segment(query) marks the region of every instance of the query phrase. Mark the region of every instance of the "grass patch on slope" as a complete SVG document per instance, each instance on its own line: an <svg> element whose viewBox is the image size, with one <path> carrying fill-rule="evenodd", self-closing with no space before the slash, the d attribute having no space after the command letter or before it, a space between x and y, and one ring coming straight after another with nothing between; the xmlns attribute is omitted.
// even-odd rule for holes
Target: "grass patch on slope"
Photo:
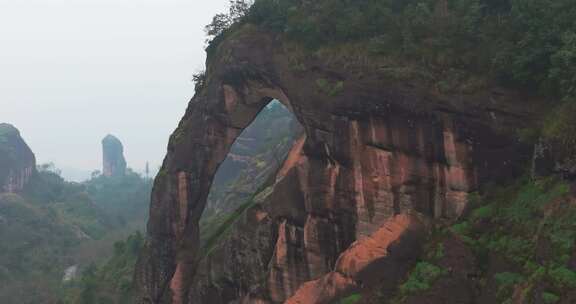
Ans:
<svg viewBox="0 0 576 304"><path fill-rule="evenodd" d="M359 294L353 294L339 301L339 304L354 304L361 300L362 298L363 297Z"/></svg>
<svg viewBox="0 0 576 304"><path fill-rule="evenodd" d="M511 300L513 288L520 284L528 287L526 292L532 292L532 286L544 286L548 289L546 292L548 301L552 301L553 295L566 293L566 289L576 288L576 273L567 267L576 243L576 207L565 198L569 190L567 184L555 178L548 178L539 180L525 180L512 186L494 189L487 194L466 220L452 226L450 230L460 236L475 252L481 268L486 269L490 262L489 258L490 253L499 255L520 270L512 273L508 271L497 273L485 280L494 280L498 286L498 297L502 302Z"/></svg>

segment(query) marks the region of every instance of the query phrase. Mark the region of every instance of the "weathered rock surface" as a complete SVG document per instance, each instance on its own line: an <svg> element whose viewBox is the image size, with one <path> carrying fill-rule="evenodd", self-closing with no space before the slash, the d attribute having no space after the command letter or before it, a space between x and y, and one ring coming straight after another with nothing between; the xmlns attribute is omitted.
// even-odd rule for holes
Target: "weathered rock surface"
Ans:
<svg viewBox="0 0 576 304"><path fill-rule="evenodd" d="M6 192L13 193L22 191L32 176L36 167L36 162L34 154L25 142L21 137L19 131L12 125L1 123L0 126L0 192Z"/></svg>
<svg viewBox="0 0 576 304"><path fill-rule="evenodd" d="M441 96L418 83L397 83L379 72L379 68L370 65L356 66L343 58L341 62L312 56L302 63L308 67L305 71L294 69L286 46L273 36L254 30L247 30L223 42L216 54L208 59L207 83L198 91L170 142L162 170L156 180L151 203L147 245L138 265L136 275L142 303L279 303L312 297L307 303L330 303L354 289L370 287L370 281L396 280L414 260L398 258L396 250L407 253L418 252L418 238L404 235L420 236L426 232L424 228L413 229L412 216L442 221L454 220L465 210L469 194L488 181L497 182L516 175L531 156L531 151L515 140L514 129L530 125L536 110L526 106L525 97L499 90L475 95ZM291 110L305 129L306 137L297 142L261 202L257 202L207 256L199 251L199 222L216 171L239 134L271 99L278 99ZM326 83L341 83L342 91L328 94L316 83L319 78Z"/></svg>
<svg viewBox="0 0 576 304"><path fill-rule="evenodd" d="M104 176L121 176L125 174L126 170L126 162L123 153L123 145L119 139L112 135L107 135L102 141L103 163L103 168L102 172Z"/></svg>
<svg viewBox="0 0 576 304"><path fill-rule="evenodd" d="M361 289L363 285L373 285L380 281L386 282L388 288L393 288L402 278L407 269L418 257L425 239L426 233L425 225L416 217L405 214L400 214L389 219L375 232L370 236L356 241L345 251L340 255L334 270L313 281L305 283L284 303L291 304L334 303L337 299L341 298ZM380 271L385 270L384 276Z"/></svg>

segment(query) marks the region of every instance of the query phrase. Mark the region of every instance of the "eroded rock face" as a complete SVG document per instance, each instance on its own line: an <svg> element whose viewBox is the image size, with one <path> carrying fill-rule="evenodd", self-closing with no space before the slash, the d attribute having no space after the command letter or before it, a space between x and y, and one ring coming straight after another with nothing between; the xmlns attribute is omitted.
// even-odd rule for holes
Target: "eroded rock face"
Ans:
<svg viewBox="0 0 576 304"><path fill-rule="evenodd" d="M104 176L121 176L125 174L126 170L126 162L123 153L123 145L119 139L112 135L107 135L102 141L103 163L103 168L102 172Z"/></svg>
<svg viewBox="0 0 576 304"><path fill-rule="evenodd" d="M425 240L426 230L424 223L417 217L406 214L400 214L390 218L383 223L382 227L371 235L355 242L340 255L333 270L315 280L302 284L293 296L286 300L285 304L328 304L361 289L365 285L369 286L381 281L386 282L388 288L392 288L401 280L411 264L418 258Z"/></svg>
<svg viewBox="0 0 576 304"><path fill-rule="evenodd" d="M9 124L1 123L0 126L0 192L5 192L14 193L22 191L32 176L36 167L35 157L32 151L21 137L19 132L16 128Z"/></svg>
<svg viewBox="0 0 576 304"><path fill-rule="evenodd" d="M425 229L415 223L413 218L450 221L455 219L465 210L469 195L487 181L497 182L515 175L530 157L531 152L514 140L511 129L524 126L532 121L534 109L524 108L523 99L509 92L502 92L465 96L440 96L418 84L393 82L380 74L377 67L354 67L348 62L327 62L312 56L305 63L309 68L305 72L291 68L290 57L282 43L265 33L246 31L222 43L216 55L209 59L207 84L197 92L170 143L162 171L157 178L152 197L147 245L138 265L136 275L143 303L280 303L303 298L298 294L313 294L316 300L302 303L327 303L358 288L369 288L370 282L398 278L414 259L398 259L390 248L402 248L402 252L418 252L418 237L403 237L425 235ZM262 200L246 212L227 237L221 240L208 256L199 254L199 221L215 173L236 138L271 99L278 99L291 110L305 129L306 137L297 142ZM316 79L324 79L329 83L342 83L342 92L328 94L318 87ZM499 103L498 111L493 110L493 103Z"/></svg>

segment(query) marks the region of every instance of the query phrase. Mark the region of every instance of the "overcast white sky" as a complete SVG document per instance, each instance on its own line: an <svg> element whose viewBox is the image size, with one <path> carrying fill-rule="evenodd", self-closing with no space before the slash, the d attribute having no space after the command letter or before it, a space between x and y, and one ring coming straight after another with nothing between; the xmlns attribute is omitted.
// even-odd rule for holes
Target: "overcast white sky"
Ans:
<svg viewBox="0 0 576 304"><path fill-rule="evenodd" d="M0 121L14 124L34 151L39 163L52 162L64 169L79 169L89 171L101 168L100 141L108 132L118 136L123 142L129 166L140 172L148 160L156 168L164 156L169 135L177 125L193 92L192 75L203 68L205 59L204 46L205 35L203 29L215 13L226 11L229 0L0 0Z"/></svg>

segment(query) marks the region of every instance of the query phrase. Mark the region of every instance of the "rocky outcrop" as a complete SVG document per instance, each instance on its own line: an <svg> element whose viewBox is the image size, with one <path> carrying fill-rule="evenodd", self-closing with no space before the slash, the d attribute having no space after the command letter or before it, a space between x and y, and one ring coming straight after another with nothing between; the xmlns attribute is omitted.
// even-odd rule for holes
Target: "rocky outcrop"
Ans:
<svg viewBox="0 0 576 304"><path fill-rule="evenodd" d="M36 167L36 162L34 154L25 142L21 137L19 132L13 125L2 123L0 125L0 192L6 192L13 193L22 191L32 176Z"/></svg>
<svg viewBox="0 0 576 304"><path fill-rule="evenodd" d="M382 280L387 284L386 288L391 289L401 280L408 269L406 267L414 262L418 258L425 240L426 230L424 224L416 217L404 214L400 214L385 221L381 228L368 237L356 241L345 251L340 256L333 270L313 281L308 282L299 287L295 294L287 300L285 304L305 304L309 303L328 304L353 292L359 290L365 285L372 286ZM379 273L382 269L386 270L384 276Z"/></svg>
<svg viewBox="0 0 576 304"><path fill-rule="evenodd" d="M103 167L102 172L104 176L123 176L126 171L126 162L123 153L123 145L119 139L112 135L107 135L102 141L103 163Z"/></svg>
<svg viewBox="0 0 576 304"><path fill-rule="evenodd" d="M414 220L450 221L458 218L466 208L469 195L488 181L499 182L518 174L531 156L531 151L516 140L514 130L532 124L536 110L526 106L526 97L497 89L473 95L443 96L420 82L397 82L382 72L383 67L353 62L347 58L305 57L301 63L306 69L295 68L290 48L270 34L247 28L220 44L218 51L208 59L207 82L199 89L170 141L163 167L156 180L152 198L147 244L138 264L136 276L143 303L331 303L357 289L370 288L371 283L389 280L390 286L413 262L413 256L399 253L417 253L426 228ZM216 171L239 134L272 99L277 99L293 112L305 130L306 137L297 142L271 184L232 228L232 232L207 253L199 249L199 222Z"/></svg>

